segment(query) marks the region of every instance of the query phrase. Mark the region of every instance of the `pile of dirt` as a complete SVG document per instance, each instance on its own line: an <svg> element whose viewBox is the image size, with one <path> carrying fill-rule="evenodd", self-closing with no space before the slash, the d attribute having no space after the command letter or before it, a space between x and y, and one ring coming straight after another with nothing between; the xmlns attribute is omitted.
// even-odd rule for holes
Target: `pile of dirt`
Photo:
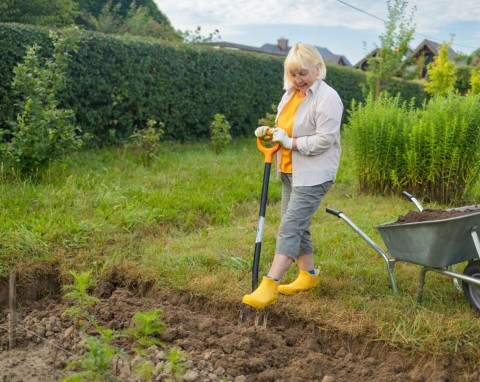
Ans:
<svg viewBox="0 0 480 382"><path fill-rule="evenodd" d="M391 224L401 224L442 220L462 216L480 212L480 209L466 209L462 210L456 209L425 209L422 211L410 211L405 215L400 215L396 221Z"/></svg>
<svg viewBox="0 0 480 382"><path fill-rule="evenodd" d="M101 302L93 308L99 324L105 328L121 330L129 327L134 313L158 308L162 310L167 327L161 336L166 348L177 347L186 353L184 381L214 382L219 381L299 382L380 381L480 381L480 372L462 371L457 359L431 359L427 357L412 357L390 348L379 341L373 343L363 338L353 338L320 327L308 322L292 321L271 310L267 328L255 326L251 323L238 324L238 307L224 307L212 306L198 298L169 291L157 292L149 297L143 297L116 286L110 282L103 282L95 291L95 295L101 297ZM0 381L16 381L42 382L59 380L65 373L62 368L69 362L78 358L82 350L82 339L80 335L65 351L57 351L54 347L71 324L60 316L66 305L59 299L29 303L19 310L18 347L8 351L6 324L7 311L0 316ZM135 382L142 380L133 373L135 358L129 358L118 364L116 377L121 381ZM148 359L159 369L165 362L164 347L152 346L148 351ZM164 381L166 377L159 371L155 371L153 381ZM121 346L128 350L133 345L124 339Z"/></svg>

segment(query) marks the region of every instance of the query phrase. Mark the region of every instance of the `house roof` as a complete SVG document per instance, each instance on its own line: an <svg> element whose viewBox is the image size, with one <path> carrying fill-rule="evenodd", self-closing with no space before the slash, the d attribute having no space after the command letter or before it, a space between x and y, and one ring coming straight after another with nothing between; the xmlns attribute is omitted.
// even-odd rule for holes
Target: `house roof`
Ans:
<svg viewBox="0 0 480 382"><path fill-rule="evenodd" d="M379 48L376 48L369 53L363 58L354 65L354 68L361 69L361 68L371 57L375 57L377 54L379 50Z"/></svg>
<svg viewBox="0 0 480 382"><path fill-rule="evenodd" d="M407 53L407 57L415 57L426 52L430 52L434 56L438 56L442 44L434 42L425 38L415 49L411 50ZM368 60L370 58L375 56L379 50L379 48L376 48L369 53L353 66L358 69L362 69L362 67ZM449 47L448 49L449 59L452 60L454 59L455 51Z"/></svg>
<svg viewBox="0 0 480 382"><path fill-rule="evenodd" d="M291 48L288 44L288 40L281 39L278 44L267 43L258 48L259 47L254 47L245 45L227 42L219 42L207 43L210 45L226 48L270 54L281 56L286 56ZM344 56L335 54L326 48L322 47L315 46L320 53L323 59L329 63L347 66L352 66L348 59ZM281 40L286 45L282 46Z"/></svg>
<svg viewBox="0 0 480 382"><path fill-rule="evenodd" d="M441 43L437 43L427 39L424 39L417 47L408 53L409 58L410 57L414 57L426 50L430 51L434 56L438 56L442 44ZM450 46L448 49L449 60L453 61L455 53L455 52Z"/></svg>
<svg viewBox="0 0 480 382"><path fill-rule="evenodd" d="M347 66L352 66L348 59L345 56L332 53L329 49L322 47L314 46L319 52L324 60L333 64L337 64ZM282 50L278 44L266 43L260 47L260 50L266 53L281 55L286 56L291 48L289 45L286 50Z"/></svg>

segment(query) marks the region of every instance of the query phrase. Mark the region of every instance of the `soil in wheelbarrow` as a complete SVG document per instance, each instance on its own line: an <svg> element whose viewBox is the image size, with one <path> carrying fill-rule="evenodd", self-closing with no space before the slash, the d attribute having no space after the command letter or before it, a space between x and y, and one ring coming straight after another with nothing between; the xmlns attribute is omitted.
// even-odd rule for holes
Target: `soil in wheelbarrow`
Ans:
<svg viewBox="0 0 480 382"><path fill-rule="evenodd" d="M390 224L402 224L419 222L434 221L442 220L457 217L471 214L480 212L480 210L476 209L455 210L437 209L425 209L422 211L410 211L405 215L400 215L396 221Z"/></svg>
<svg viewBox="0 0 480 382"><path fill-rule="evenodd" d="M168 375L159 370L166 362L166 348L177 347L186 354L184 376L177 381L221 382L270 382L411 381L480 381L480 371L463 370L457 359L433 359L426 356L412 356L390 348L379 341L373 342L361 336L354 337L319 326L311 322L294 320L272 311L267 328L255 327L253 323L238 325L238 307L213 305L198 297L171 291L152 291L147 288L136 289L127 287L113 279L99 283L92 293L101 300L93 311L101 327L120 330L130 327L134 313L155 308L162 310L166 328L160 336L165 346L151 346L146 356L156 368L151 381L167 381ZM52 344L58 344L71 324L61 316L67 304L58 296L58 285L53 280L50 286L42 276L42 284L35 280L25 290L34 289L38 296L40 284L52 297L27 301L19 292L17 346L8 351L7 330L7 311L4 306L0 315L0 381L18 382L22 381L37 382L57 381L66 375L63 367L80 356L85 338L73 336L73 340L64 346L67 352L55 350ZM132 382L143 381L134 371L137 359L131 355L116 365L115 380ZM118 345L131 354L134 345L124 338Z"/></svg>

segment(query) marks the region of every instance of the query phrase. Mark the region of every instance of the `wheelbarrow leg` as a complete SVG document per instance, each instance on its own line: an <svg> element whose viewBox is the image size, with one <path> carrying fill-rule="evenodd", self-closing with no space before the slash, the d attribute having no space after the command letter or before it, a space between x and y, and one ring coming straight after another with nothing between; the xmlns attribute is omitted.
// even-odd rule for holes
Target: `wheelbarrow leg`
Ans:
<svg viewBox="0 0 480 382"><path fill-rule="evenodd" d="M392 289L394 293L397 293L397 287L395 277L394 275L395 259L390 259L386 253L372 240L355 224L344 214L342 212L334 210L330 208L326 208L326 212L340 218L348 224L365 242L369 245L382 257L386 264Z"/></svg>
<svg viewBox="0 0 480 382"><path fill-rule="evenodd" d="M416 297L416 302L420 304L422 302L423 298L423 292L425 280L426 272L430 269L426 267L423 267L421 271L420 270L418 285L418 289Z"/></svg>

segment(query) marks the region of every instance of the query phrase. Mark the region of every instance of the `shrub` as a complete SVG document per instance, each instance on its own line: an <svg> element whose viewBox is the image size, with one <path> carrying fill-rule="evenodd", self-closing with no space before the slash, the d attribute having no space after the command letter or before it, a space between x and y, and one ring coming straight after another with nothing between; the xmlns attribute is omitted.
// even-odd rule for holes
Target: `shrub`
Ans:
<svg viewBox="0 0 480 382"><path fill-rule="evenodd" d="M215 114L214 120L211 124L211 142L212 148L215 154L219 154L223 152L229 143L232 139L230 132L231 127L229 123L223 114Z"/></svg>
<svg viewBox="0 0 480 382"><path fill-rule="evenodd" d="M356 168L361 190L365 192L386 194L392 192L397 193L405 189L424 199L446 204L459 201L467 188L477 181L480 169L480 95L461 96L451 92L447 97L435 97L426 102L422 108L416 110L412 103L400 102L399 97L384 95L376 102L370 96L364 104L354 104L350 112L350 121L345 131L352 141L354 147Z"/></svg>
<svg viewBox="0 0 480 382"><path fill-rule="evenodd" d="M72 110L60 108L56 95L66 87L65 71L68 65L68 52L75 49L74 35L76 30L66 30L61 34L51 32L50 36L53 41L54 49L54 54L42 64L39 54L40 46L35 44L28 49L23 61L14 68L13 90L19 97L17 119L11 122L12 130L0 132L0 138L4 137L6 142L0 146L0 155L3 161L11 162L14 169L21 173L31 173L42 168L51 161L60 158L66 153L81 146L83 142L77 134L78 128L75 124L75 115Z"/></svg>
<svg viewBox="0 0 480 382"><path fill-rule="evenodd" d="M273 113L271 113L267 112L264 117L259 118L258 123L259 126L268 126L272 128L275 127L275 122L277 111L277 106L273 104L271 107Z"/></svg>
<svg viewBox="0 0 480 382"><path fill-rule="evenodd" d="M134 149L140 153L141 159L144 166L149 167L152 163L156 156L156 152L161 138L164 134L165 130L165 126L163 122L158 123L156 120L148 119L146 128L142 129L134 129L134 131L130 137L130 142Z"/></svg>

